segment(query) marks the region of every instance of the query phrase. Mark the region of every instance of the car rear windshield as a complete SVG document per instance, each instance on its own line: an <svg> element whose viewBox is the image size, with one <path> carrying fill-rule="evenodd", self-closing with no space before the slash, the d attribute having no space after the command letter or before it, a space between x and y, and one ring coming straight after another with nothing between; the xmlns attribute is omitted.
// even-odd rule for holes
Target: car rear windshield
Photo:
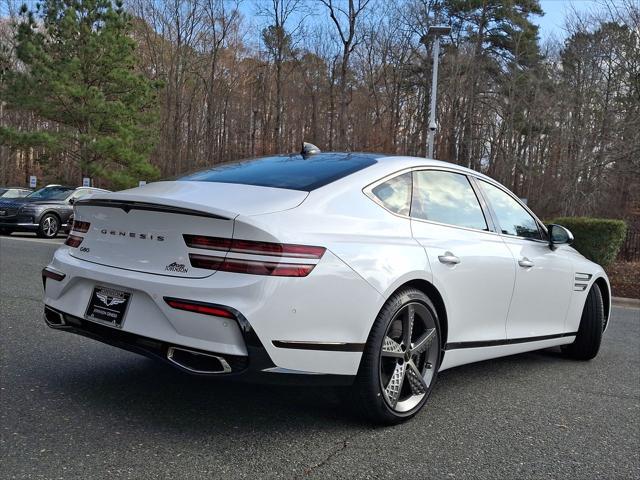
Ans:
<svg viewBox="0 0 640 480"><path fill-rule="evenodd" d="M45 187L41 189L35 191L28 195L27 197L31 199L46 200L63 200L75 189L68 187L54 186L52 187Z"/></svg>
<svg viewBox="0 0 640 480"><path fill-rule="evenodd" d="M306 191L314 190L376 163L375 155L359 154L344 154L322 153L306 157L299 155L293 155L265 157L217 166L213 168L184 176L178 179L185 181L200 181L241 184Z"/></svg>

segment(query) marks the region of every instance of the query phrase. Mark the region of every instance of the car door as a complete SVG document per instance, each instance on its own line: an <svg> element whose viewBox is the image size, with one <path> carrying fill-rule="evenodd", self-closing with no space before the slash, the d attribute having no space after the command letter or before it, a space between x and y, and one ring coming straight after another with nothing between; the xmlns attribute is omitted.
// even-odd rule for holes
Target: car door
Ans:
<svg viewBox="0 0 640 480"><path fill-rule="evenodd" d="M432 272L434 285L441 293L446 304L449 328L448 344L470 342L504 340L506 336L505 326L515 279L515 270L511 253L497 233L493 232L490 218L484 213L473 186L466 175L452 171L427 169L414 171L411 213L411 224L413 236L425 248Z"/></svg>
<svg viewBox="0 0 640 480"><path fill-rule="evenodd" d="M569 259L564 256L561 250L551 250L546 239L546 234L537 221L525 207L510 193L494 184L481 180L476 180L486 198L505 243L513 255L516 268L516 280L507 323L507 338L511 339L544 336L564 333L564 324L572 293L573 268Z"/></svg>

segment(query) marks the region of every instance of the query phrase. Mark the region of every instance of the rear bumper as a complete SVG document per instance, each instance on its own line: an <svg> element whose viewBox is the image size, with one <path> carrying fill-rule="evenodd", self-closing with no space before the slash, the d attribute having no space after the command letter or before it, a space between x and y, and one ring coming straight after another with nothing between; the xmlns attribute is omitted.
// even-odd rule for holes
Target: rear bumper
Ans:
<svg viewBox="0 0 640 480"><path fill-rule="evenodd" d="M167 362L174 366L190 373L206 374L202 371L198 371L180 363L172 362L170 358L171 349L188 347L172 344L93 322L68 314L45 305L44 318L48 326L54 329L66 331L90 338L123 349ZM229 366L229 371L211 371L210 374L237 374L242 373L248 368L250 356L231 355L216 353L217 357L224 361L225 366ZM253 361L253 368L258 370L270 368L274 366L264 351L263 347L259 344L251 346ZM207 352L189 347L188 350L195 353L211 354L213 352Z"/></svg>
<svg viewBox="0 0 640 480"><path fill-rule="evenodd" d="M303 377L314 377L315 381L327 376L335 376L331 381L318 383L342 384L351 382L357 373L364 345L380 306L381 299L378 293L341 261L328 251L310 276L302 278L271 277L220 272L206 278L185 278L144 273L101 265L70 256L70 247L62 246L56 252L48 268L62 275L61 280L47 279L44 299L46 308L70 318L61 325L49 325L54 328L79 334L167 361L171 346L230 359L230 365L240 357L247 357L247 368L231 369L231 376L251 377L257 371L293 380ZM131 299L122 328L94 323L84 318L94 286L104 286L131 292ZM165 301L166 296L223 306L237 312L236 320L175 309Z"/></svg>
<svg viewBox="0 0 640 480"><path fill-rule="evenodd" d="M355 376L341 375L318 375L280 369L276 367L257 337L249 330L243 332L248 355L238 356L198 350L146 337L96 323L44 306L44 319L46 324L53 329L79 335L85 337L166 363L186 373L213 378L219 377L259 383L280 384L349 385L353 383ZM209 372L194 368L184 361L189 357L177 358L176 351L215 360L219 368Z"/></svg>

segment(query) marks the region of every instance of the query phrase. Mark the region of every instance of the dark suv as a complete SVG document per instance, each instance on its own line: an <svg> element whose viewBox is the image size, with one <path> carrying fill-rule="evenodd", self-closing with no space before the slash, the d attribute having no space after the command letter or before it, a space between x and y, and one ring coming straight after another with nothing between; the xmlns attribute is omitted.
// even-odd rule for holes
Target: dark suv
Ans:
<svg viewBox="0 0 640 480"><path fill-rule="evenodd" d="M101 189L86 187L71 187L56 185L50 185L35 191L23 198L0 199L0 233L7 234L18 231L36 232L39 237L52 238L56 236L60 230L66 228L73 211L73 203L78 199L91 193L107 191Z"/></svg>

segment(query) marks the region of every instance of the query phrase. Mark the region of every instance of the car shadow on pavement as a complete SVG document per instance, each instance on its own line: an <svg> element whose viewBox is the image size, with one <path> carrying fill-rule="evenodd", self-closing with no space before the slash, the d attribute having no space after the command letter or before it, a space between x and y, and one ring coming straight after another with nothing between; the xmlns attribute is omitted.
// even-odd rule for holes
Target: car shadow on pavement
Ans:
<svg viewBox="0 0 640 480"><path fill-rule="evenodd" d="M122 416L143 424L156 423L164 429L200 434L230 431L234 429L250 429L256 433L288 430L336 430L368 428L349 406L350 394L346 387L261 385L189 375L153 360L128 354L112 363L93 362L89 365L56 370L54 383L49 383L58 393L83 410L93 410L93 414ZM556 350L546 350L492 360L460 367L443 372L430 400L430 407L437 409L439 403L446 404L448 398L462 394L461 388L468 394L486 390L488 377L507 383L513 379L522 380L524 371L531 377L547 376L550 371L558 370L558 364L569 364Z"/></svg>
<svg viewBox="0 0 640 480"><path fill-rule="evenodd" d="M249 428L257 432L281 429L288 424L293 428L317 425L342 427L346 424L359 422L341 408L340 390L332 387L249 384L240 381L191 375L150 359L127 357L129 361L118 361L116 365L94 364L85 370L77 369L61 374L57 386L85 408L113 411L114 405L128 417L144 422L157 422L165 428L175 428L181 431L205 432L215 430L223 431L235 428ZM296 418L297 422L283 422L283 418Z"/></svg>

